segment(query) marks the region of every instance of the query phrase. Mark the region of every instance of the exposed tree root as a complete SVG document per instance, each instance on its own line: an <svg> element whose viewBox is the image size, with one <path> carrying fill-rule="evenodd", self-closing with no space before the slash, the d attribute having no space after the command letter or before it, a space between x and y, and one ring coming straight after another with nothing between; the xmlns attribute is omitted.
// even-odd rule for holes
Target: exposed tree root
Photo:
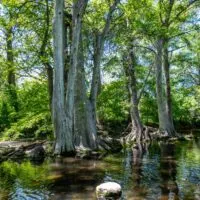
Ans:
<svg viewBox="0 0 200 200"><path fill-rule="evenodd" d="M136 142L149 141L153 139L155 134L155 133L159 130L151 127L145 126L144 125L143 129L139 129L139 130L132 128L132 130L125 136L123 140L126 144L130 144ZM131 126L129 124L127 131L130 130ZM124 132L123 135L125 134Z"/></svg>
<svg viewBox="0 0 200 200"><path fill-rule="evenodd" d="M123 145L130 145L136 142L143 142L157 140L177 140L177 139L181 140L185 137L181 137L178 133L169 133L166 131L161 131L157 128L152 127L148 126L143 126L143 128L142 130L134 128L133 129L131 122L122 134L121 143L122 141Z"/></svg>

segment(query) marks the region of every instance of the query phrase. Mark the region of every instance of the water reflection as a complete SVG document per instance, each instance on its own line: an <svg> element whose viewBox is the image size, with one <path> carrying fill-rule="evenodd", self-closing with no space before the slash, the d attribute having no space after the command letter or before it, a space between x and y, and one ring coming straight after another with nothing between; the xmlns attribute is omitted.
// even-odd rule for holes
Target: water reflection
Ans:
<svg viewBox="0 0 200 200"><path fill-rule="evenodd" d="M127 189L127 193L128 194L124 195L125 200L127 198L140 199L143 197L145 197L145 192L146 194L145 188L141 181L142 181L143 174L142 176L143 168L142 170L143 162L143 157L147 151L147 144L138 143L134 145L135 146L131 149L127 150L126 154L125 163L126 176L125 176L127 181L127 176L131 181L131 188L129 188ZM128 183L128 181L125 182Z"/></svg>
<svg viewBox="0 0 200 200"><path fill-rule="evenodd" d="M160 184L161 192L161 200L173 199L178 200L178 193L179 191L178 186L176 182L177 168L175 153L175 146L174 144L162 143L160 145L161 153L160 158L161 156L160 165L160 166L161 186Z"/></svg>
<svg viewBox="0 0 200 200"><path fill-rule="evenodd" d="M99 177L103 176L101 168L102 168L102 163L98 161L86 160L88 161L69 158L64 158L66 159L56 159L52 165L51 163L51 170L50 174L51 174L49 178L52 179L52 183L50 187L50 189L52 192L52 197L49 199L95 199L95 187L100 181Z"/></svg>
<svg viewBox="0 0 200 200"><path fill-rule="evenodd" d="M95 199L95 189L98 184L107 181L114 181L120 183L123 189L123 194L122 199L139 200L145 199L150 200L159 199L163 200L172 199L185 199L200 200L200 144L198 139L190 142L184 142L173 144L159 143L154 143L150 145L144 144L137 144L132 148L122 153L108 156L102 161L90 160L83 160L71 158L60 158L52 160L46 160L42 163L32 163L28 161L24 161L20 163L8 161L0 164L0 199L5 200L9 199L13 200L24 199L28 200L39 199L44 200L48 199L53 200L70 200L68 199L77 200L91 200Z"/></svg>

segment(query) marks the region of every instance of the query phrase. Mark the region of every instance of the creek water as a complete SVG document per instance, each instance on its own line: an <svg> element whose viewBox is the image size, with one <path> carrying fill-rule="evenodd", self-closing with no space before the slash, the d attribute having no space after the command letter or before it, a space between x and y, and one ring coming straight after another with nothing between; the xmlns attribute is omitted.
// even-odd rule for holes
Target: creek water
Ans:
<svg viewBox="0 0 200 200"><path fill-rule="evenodd" d="M123 190L122 197L123 200L140 200L144 199L149 200L154 200L158 199L165 200L169 199L200 200L200 139L196 139L192 141L171 143L154 143L148 146L142 147L143 151L141 152L138 147L133 150L127 150L117 154L109 155L102 160L84 160L73 158L65 158L47 159L40 163L36 163L25 160L19 162L7 161L0 164L0 200L64 200L95 200L95 189L98 184L109 181L114 181L120 184Z"/></svg>

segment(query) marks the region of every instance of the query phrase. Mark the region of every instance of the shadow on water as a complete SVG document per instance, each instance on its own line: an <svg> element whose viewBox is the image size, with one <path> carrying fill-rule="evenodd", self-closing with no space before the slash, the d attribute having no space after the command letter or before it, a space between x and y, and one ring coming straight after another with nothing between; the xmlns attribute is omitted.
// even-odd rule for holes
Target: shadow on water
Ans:
<svg viewBox="0 0 200 200"><path fill-rule="evenodd" d="M200 200L200 139L195 139L194 141L186 142L166 143L138 144L133 148L119 154L109 155L105 159L100 161L94 160L83 160L72 158L67 158L47 159L42 163L26 161L20 163L9 161L4 162L0 164L0 200L9 200L31 200L35 199L48 200L55 200L59 199L66 200L72 199L73 200L91 200L95 199L95 189L98 184L109 181L114 181L120 183L123 190L122 199L139 200L145 199L150 200L158 199L162 200L173 199Z"/></svg>

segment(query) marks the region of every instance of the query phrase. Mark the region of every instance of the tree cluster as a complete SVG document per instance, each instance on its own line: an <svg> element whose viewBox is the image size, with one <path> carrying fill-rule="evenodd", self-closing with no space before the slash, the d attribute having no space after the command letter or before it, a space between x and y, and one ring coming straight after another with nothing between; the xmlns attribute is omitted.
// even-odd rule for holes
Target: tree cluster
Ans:
<svg viewBox="0 0 200 200"><path fill-rule="evenodd" d="M0 49L1 53L0 60L0 134L10 138L51 135L53 129L55 140L55 154L73 153L77 147L97 149L99 142L99 135L107 126L108 130L126 126L131 122L130 132L125 138L127 142L140 141L151 139L151 126L156 126L160 135L171 137L179 136L179 127L197 127L200 121L199 104L200 89L199 40L199 10L200 0L157 0L144 0L140 1L132 0L123 1L117 0L79 0L75 1L55 0L43 0L39 1L25 0L2 0L0 7Z"/></svg>

